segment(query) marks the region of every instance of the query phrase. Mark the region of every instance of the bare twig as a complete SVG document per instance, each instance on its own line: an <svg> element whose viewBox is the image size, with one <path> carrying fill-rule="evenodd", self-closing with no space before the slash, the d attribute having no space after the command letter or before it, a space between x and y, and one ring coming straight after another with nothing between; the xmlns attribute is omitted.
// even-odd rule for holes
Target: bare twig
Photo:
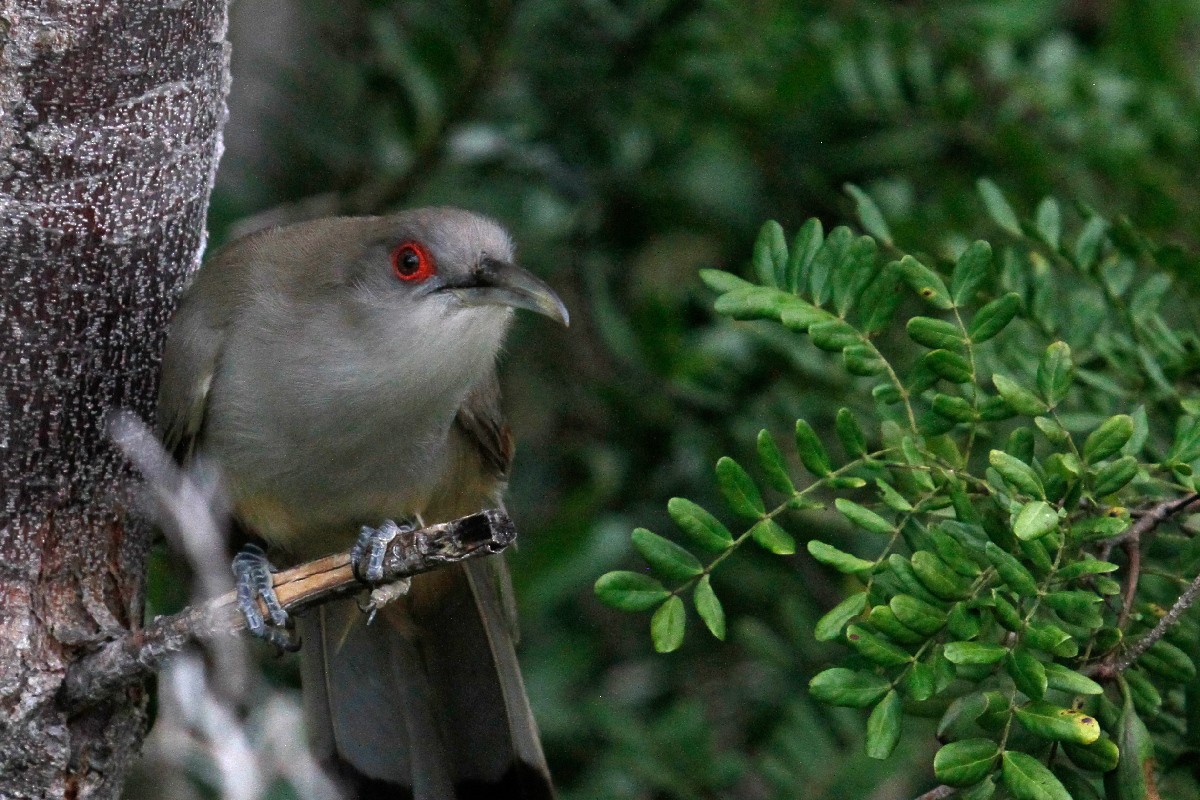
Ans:
<svg viewBox="0 0 1200 800"><path fill-rule="evenodd" d="M916 800L944 800L954 795L957 790L953 787L946 785L939 785L916 798Z"/></svg>
<svg viewBox="0 0 1200 800"><path fill-rule="evenodd" d="M1195 602L1200 595L1200 576L1197 576L1150 632L1137 640L1121 656L1110 663L1106 661L1096 670L1096 675L1103 678L1113 677L1127 669L1150 647L1162 638L1166 633Z"/></svg>
<svg viewBox="0 0 1200 800"><path fill-rule="evenodd" d="M1101 560L1107 560L1113 549L1131 540L1140 540L1143 535L1148 533L1176 514L1200 510L1200 493L1194 493L1184 497L1160 502L1139 513L1137 519L1128 529L1119 535L1105 541L1101 554Z"/></svg>
<svg viewBox="0 0 1200 800"><path fill-rule="evenodd" d="M71 666L59 696L61 706L72 711L101 701L142 680L157 669L167 656L182 649L187 643L242 631L247 626L237 607L235 592L228 592L211 601L154 621L144 628L108 642ZM500 552L515 540L515 527L503 511L489 510L457 520L399 534L387 546L383 564L383 583L388 583L466 559ZM366 586L355 577L348 550L274 574L274 588L281 603L288 612L299 612L316 605L361 592Z"/></svg>
<svg viewBox="0 0 1200 800"><path fill-rule="evenodd" d="M1129 565L1122 606L1118 619L1118 628L1124 629L1131 613L1140 576L1141 557L1140 550L1141 538L1175 515L1200 510L1200 493L1194 493L1185 497L1161 502L1147 509L1127 531L1107 542L1101 556L1106 561L1113 547L1119 545L1126 550ZM1119 654L1116 650L1095 667L1093 674L1102 679L1115 677L1126 669L1151 646L1164 636L1166 632L1195 601L1200 592L1200 575L1180 596L1170 610L1147 635L1135 641L1130 648Z"/></svg>

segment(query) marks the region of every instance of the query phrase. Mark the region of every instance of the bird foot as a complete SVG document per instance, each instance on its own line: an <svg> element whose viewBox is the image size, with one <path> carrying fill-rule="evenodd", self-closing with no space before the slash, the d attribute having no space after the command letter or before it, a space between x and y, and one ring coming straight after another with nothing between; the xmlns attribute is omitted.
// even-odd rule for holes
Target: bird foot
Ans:
<svg viewBox="0 0 1200 800"><path fill-rule="evenodd" d="M368 584L377 584L383 580L383 563L388 544L399 534L413 530L415 526L408 523L400 524L388 519L378 528L363 526L356 542L351 551L351 563L355 576L361 581ZM373 588L366 603L358 604L361 610L368 615L368 625L372 622L378 609L407 594L412 581L407 578Z"/></svg>
<svg viewBox="0 0 1200 800"><path fill-rule="evenodd" d="M253 544L248 544L233 558L232 567L235 578L238 607L245 619L250 633L284 651L293 652L299 649L300 644L289 628L290 618L274 591L272 574L277 571L261 548ZM268 617L264 618L258 603L260 599L266 608Z"/></svg>

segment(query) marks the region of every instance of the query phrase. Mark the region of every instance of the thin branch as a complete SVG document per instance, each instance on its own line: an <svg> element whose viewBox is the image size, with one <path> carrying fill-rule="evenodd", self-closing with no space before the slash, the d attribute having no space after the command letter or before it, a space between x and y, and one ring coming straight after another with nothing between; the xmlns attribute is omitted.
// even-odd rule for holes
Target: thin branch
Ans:
<svg viewBox="0 0 1200 800"><path fill-rule="evenodd" d="M1200 595L1200 575L1198 575L1176 601L1171 608L1148 634L1136 640L1130 648L1110 664L1105 662L1097 670L1096 675L1103 678L1111 678L1127 669L1156 642L1163 638L1166 633L1195 602Z"/></svg>
<svg viewBox="0 0 1200 800"><path fill-rule="evenodd" d="M1106 560L1116 546L1122 545L1130 540L1140 540L1142 536L1149 533L1176 514L1200 510L1200 493L1194 493L1185 497L1160 502L1146 509L1138 515L1137 520L1126 531L1106 541L1101 552L1101 560Z"/></svg>
<svg viewBox="0 0 1200 800"><path fill-rule="evenodd" d="M140 682L157 670L165 658L191 642L236 633L246 628L245 620L237 608L236 592L228 592L211 601L153 621L144 628L108 642L75 663L68 672L59 695L60 706L71 712L97 703ZM500 552L515 540L516 532L511 520L503 511L489 510L457 520L399 534L388 544L383 565L383 583L390 583L456 562ZM274 587L281 604L291 614L329 601L357 594L367 587L355 576L347 550L274 574Z"/></svg>
<svg viewBox="0 0 1200 800"><path fill-rule="evenodd" d="M1124 542L1123 547L1128 560L1128 571L1122 601L1121 609L1118 616L1117 625L1118 629L1124 630L1133 607L1140 578L1141 566L1140 533Z"/></svg>
<svg viewBox="0 0 1200 800"><path fill-rule="evenodd" d="M954 795L957 790L953 787L945 785L940 785L914 799L917 800L944 800Z"/></svg>

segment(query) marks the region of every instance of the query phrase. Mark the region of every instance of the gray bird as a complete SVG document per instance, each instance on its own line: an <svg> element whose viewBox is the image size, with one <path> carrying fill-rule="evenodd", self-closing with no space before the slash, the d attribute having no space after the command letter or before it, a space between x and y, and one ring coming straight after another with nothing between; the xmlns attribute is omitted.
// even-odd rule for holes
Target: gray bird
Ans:
<svg viewBox="0 0 1200 800"><path fill-rule="evenodd" d="M295 563L349 547L363 528L389 520L441 522L500 505L513 454L512 437L500 411L495 361L516 307L532 310L568 324L566 307L545 283L513 264L513 241L496 222L461 209L430 208L371 218L329 218L256 233L228 245L204 265L184 295L172 324L164 357L159 407L159 427L165 444L183 461L200 456L218 466L238 524L269 543L273 558ZM502 556L492 556L414 577L407 595L382 609L371 625L352 600L329 604L299 617L302 681L309 735L316 755L353 796L447 800L471 798L551 798L554 794L514 651L516 632L509 580Z"/></svg>

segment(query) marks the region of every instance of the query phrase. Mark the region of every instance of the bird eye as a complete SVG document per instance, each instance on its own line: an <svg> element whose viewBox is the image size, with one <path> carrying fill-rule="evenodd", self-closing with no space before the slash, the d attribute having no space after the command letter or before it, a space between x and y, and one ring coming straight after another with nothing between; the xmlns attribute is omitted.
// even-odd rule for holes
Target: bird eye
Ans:
<svg viewBox="0 0 1200 800"><path fill-rule="evenodd" d="M422 245L414 241L406 241L397 246L392 252L391 259L394 274L401 280L407 282L417 282L424 281L435 273L435 265L432 257Z"/></svg>

